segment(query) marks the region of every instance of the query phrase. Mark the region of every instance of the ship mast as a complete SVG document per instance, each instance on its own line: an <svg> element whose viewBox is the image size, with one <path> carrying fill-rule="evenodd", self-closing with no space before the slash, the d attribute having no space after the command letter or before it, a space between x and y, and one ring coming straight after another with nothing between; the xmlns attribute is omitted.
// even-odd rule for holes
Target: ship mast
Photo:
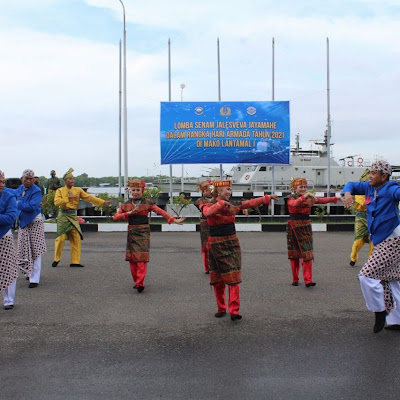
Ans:
<svg viewBox="0 0 400 400"><path fill-rule="evenodd" d="M330 86L329 63L329 38L327 38L327 143L328 173L328 177L327 196L330 197L331 179L331 161L330 156L331 152L330 148L331 142L331 128L330 105ZM328 214L330 214L330 206L328 202L327 209Z"/></svg>
<svg viewBox="0 0 400 400"><path fill-rule="evenodd" d="M274 101L275 89L275 42L273 37L272 39L272 101ZM275 191L275 169L273 164L271 169L272 175L272 180L271 193L273 194ZM271 211L271 215L274 216L274 200L272 200L270 209Z"/></svg>

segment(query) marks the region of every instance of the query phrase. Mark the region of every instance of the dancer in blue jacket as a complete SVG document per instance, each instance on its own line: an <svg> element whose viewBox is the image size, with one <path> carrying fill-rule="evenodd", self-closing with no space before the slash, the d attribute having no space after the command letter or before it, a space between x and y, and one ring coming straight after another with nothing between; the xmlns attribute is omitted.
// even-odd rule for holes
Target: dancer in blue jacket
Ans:
<svg viewBox="0 0 400 400"><path fill-rule="evenodd" d="M370 170L369 181L363 182L350 182L346 184L342 192L345 207L350 207L354 202L354 195L365 195L365 203L367 207L367 225L374 248L372 253L359 273L359 279L367 308L375 313L375 322L374 329L375 333L382 331L387 321L387 329L400 331L400 221L398 211L400 196L400 185L395 181L389 181L393 168L385 161L380 160L373 163Z"/></svg>
<svg viewBox="0 0 400 400"><path fill-rule="evenodd" d="M34 171L28 169L23 172L22 179L23 184L19 188L15 190L17 197L17 205L19 213L19 225L17 251L18 257L19 267L23 274L29 276L29 287L34 288L38 286L40 280L41 266L41 255L47 251L44 232L44 223L41 211L42 194L40 188L33 183L34 175Z"/></svg>
<svg viewBox="0 0 400 400"><path fill-rule="evenodd" d="M4 300L4 310L11 310L14 306L17 279L18 275L18 271L17 256L14 244L14 241L11 229L14 225L17 214L16 196L12 190L5 187L5 174L0 170L0 288L2 292Z"/></svg>

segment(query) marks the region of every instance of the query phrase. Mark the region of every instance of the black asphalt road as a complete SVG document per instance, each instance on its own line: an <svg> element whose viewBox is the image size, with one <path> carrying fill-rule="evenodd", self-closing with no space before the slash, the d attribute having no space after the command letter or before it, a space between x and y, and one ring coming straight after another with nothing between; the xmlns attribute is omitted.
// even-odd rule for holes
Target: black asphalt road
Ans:
<svg viewBox="0 0 400 400"><path fill-rule="evenodd" d="M82 248L82 262L86 268L74 269L69 267L69 246L64 249L64 257L57 268L51 268L55 235L48 234L48 253L43 256L42 279L38 288L30 289L25 278L18 279L15 309L10 311L0 310L0 398L9 400L158 399L400 399L400 382L398 373L400 360L400 332L384 331L376 335L372 331L374 315L366 310L357 279L358 267L349 267L349 253L352 242L352 233L315 233L315 252L314 279L318 285L312 288L290 286L291 276L285 248L285 233L239 233L243 260L243 282L241 286L241 305L242 321L232 322L229 317L215 319L215 299L202 268L199 233L152 233L151 252L145 291L140 295L133 289L128 264L124 261L125 233L86 233ZM366 245L361 254L361 259L366 260Z"/></svg>

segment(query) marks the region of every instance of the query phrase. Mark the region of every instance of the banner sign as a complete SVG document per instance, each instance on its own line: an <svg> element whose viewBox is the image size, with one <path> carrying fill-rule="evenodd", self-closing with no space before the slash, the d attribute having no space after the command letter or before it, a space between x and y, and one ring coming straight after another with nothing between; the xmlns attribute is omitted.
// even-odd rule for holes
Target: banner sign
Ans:
<svg viewBox="0 0 400 400"><path fill-rule="evenodd" d="M271 101L269 102L161 102L161 118L160 123L161 145L161 164L195 164L220 163L289 164L290 148L290 132L289 101Z"/></svg>

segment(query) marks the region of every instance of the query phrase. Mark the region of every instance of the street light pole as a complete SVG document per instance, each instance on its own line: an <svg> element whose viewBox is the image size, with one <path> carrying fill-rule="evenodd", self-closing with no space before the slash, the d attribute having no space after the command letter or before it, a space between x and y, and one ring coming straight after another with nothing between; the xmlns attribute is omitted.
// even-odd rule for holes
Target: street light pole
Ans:
<svg viewBox="0 0 400 400"><path fill-rule="evenodd" d="M124 59L123 72L123 113L124 119L123 117L124 123L124 185L125 189L128 187L128 152L127 129L127 86L126 51L126 26L125 7L123 1L119 0L122 6L123 10L123 23L124 27L123 34ZM126 190L125 190L124 195L125 199L128 200L128 194Z"/></svg>
<svg viewBox="0 0 400 400"><path fill-rule="evenodd" d="M182 169L181 186L181 191L183 194L184 190L184 164L182 164ZM185 87L185 85L183 82L180 86L181 90L181 103L183 100L183 91Z"/></svg>
<svg viewBox="0 0 400 400"><path fill-rule="evenodd" d="M181 90L181 103L183 100L183 89L186 87L184 83L183 82L180 86Z"/></svg>
<svg viewBox="0 0 400 400"><path fill-rule="evenodd" d="M121 39L119 42L119 165L118 186L119 190L118 191L118 196L121 197L122 193L121 186L122 188L121 169L121 163L122 151L121 147L122 143L122 120L121 116L122 112L121 108L122 100L122 73L121 69L122 63L122 48Z"/></svg>

